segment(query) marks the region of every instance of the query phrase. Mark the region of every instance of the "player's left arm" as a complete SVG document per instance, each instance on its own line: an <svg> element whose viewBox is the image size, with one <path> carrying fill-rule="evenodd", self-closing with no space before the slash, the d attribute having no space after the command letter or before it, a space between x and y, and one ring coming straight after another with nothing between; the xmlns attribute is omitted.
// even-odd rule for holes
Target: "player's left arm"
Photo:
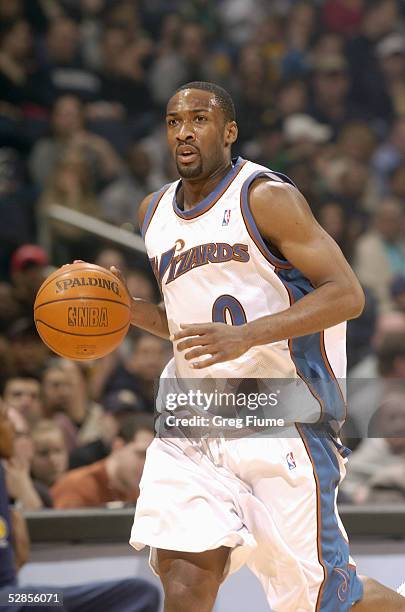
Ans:
<svg viewBox="0 0 405 612"><path fill-rule="evenodd" d="M282 183L259 181L250 190L250 207L257 226L263 238L279 251L294 267L298 268L314 287L313 291L283 311L254 320L240 326L231 326L221 323L212 323L182 326L183 330L174 336L174 340L182 340L177 345L177 350L193 349L185 354L186 359L191 360L210 354L210 358L193 364L196 369L236 358L253 346L271 343L321 331L346 320L359 316L364 308L364 294L357 279L338 246L316 221L305 198L292 186Z"/></svg>

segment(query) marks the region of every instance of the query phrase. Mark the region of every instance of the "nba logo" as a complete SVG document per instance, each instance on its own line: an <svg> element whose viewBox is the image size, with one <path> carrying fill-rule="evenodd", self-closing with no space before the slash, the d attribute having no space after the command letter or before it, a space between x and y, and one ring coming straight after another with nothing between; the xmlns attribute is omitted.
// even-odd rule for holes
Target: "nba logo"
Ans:
<svg viewBox="0 0 405 612"><path fill-rule="evenodd" d="M231 211L230 209L226 209L224 212L223 220L222 222L222 226L226 226L229 224L230 220Z"/></svg>
<svg viewBox="0 0 405 612"><path fill-rule="evenodd" d="M286 459L289 470L295 469L296 467L296 463L292 452L288 452L286 456Z"/></svg>

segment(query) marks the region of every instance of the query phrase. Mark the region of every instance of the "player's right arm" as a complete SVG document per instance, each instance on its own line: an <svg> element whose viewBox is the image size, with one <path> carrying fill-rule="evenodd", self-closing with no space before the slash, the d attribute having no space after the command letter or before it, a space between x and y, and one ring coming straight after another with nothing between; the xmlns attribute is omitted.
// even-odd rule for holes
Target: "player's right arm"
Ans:
<svg viewBox="0 0 405 612"><path fill-rule="evenodd" d="M164 301L157 305L139 298L132 297L131 308L131 324L160 337L165 339L169 339L169 330ZM145 197L140 205L138 215L139 227L142 228L145 216L149 205L154 195L154 192Z"/></svg>

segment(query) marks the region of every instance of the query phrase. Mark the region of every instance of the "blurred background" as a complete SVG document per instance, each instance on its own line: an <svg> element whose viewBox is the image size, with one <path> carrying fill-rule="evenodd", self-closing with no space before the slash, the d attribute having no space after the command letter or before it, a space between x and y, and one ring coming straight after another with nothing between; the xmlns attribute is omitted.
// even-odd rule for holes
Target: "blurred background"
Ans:
<svg viewBox="0 0 405 612"><path fill-rule="evenodd" d="M139 235L136 210L144 195L179 177L165 147L164 105L179 85L192 80L212 80L230 91L237 110L239 138L233 152L290 176L306 197L318 221L338 243L365 288L367 302L363 316L348 325L348 369L353 388L344 440L354 451L339 501L354 506L405 505L405 6L404 0L34 0L0 0L0 380L2 401L15 432L14 450L2 465L11 502L26 513L117 505L134 506L146 449L152 438L154 383L171 354L169 344L133 329L118 351L96 362L75 363L56 357L42 344L33 326L32 307L37 289L53 268L80 258L106 267L117 265L126 276L131 294L153 301L160 299Z"/></svg>

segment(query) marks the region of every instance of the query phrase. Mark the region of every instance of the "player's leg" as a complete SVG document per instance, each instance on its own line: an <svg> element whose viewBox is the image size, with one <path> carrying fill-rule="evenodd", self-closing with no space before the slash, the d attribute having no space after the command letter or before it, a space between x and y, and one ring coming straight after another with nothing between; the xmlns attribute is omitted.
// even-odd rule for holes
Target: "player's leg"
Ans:
<svg viewBox="0 0 405 612"><path fill-rule="evenodd" d="M161 579L165 595L164 612L189 612L198 610L198 612L211 612L216 598L219 587L222 581L230 550L225 546L219 548L199 553L189 553L158 549L157 554L157 565L156 569Z"/></svg>
<svg viewBox="0 0 405 612"><path fill-rule="evenodd" d="M361 579L363 583L364 593L362 600L353 605L353 612L380 612L384 609L384 612L405 612L405 598L401 595L382 585L376 581L370 578L362 576Z"/></svg>

